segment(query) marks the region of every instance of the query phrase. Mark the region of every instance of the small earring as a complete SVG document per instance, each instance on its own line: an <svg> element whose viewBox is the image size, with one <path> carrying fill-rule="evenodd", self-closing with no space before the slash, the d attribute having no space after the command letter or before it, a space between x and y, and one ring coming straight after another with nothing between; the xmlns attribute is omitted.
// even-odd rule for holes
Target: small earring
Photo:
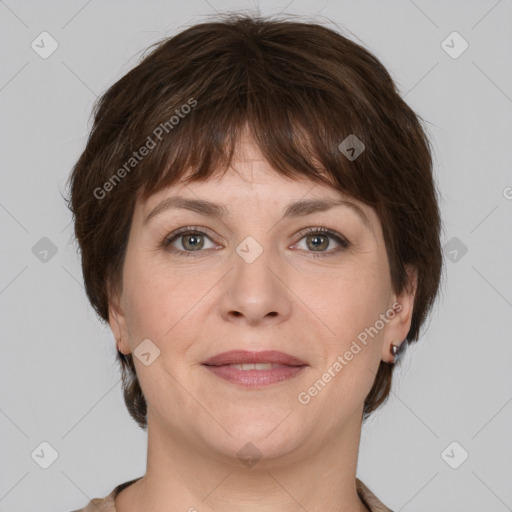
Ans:
<svg viewBox="0 0 512 512"><path fill-rule="evenodd" d="M405 339L403 342L398 345L392 344L391 343L390 350L391 355L392 354L393 358L391 362L389 363L394 364L396 364L399 360L404 350L405 346Z"/></svg>

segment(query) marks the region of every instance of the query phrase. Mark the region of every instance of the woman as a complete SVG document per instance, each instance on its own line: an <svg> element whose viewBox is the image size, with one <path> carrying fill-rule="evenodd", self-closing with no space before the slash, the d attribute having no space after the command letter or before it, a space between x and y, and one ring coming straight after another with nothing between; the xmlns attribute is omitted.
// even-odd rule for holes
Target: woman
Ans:
<svg viewBox="0 0 512 512"><path fill-rule="evenodd" d="M437 294L441 273L440 218L429 143L419 119L400 97L387 71L371 53L334 31L316 24L230 15L217 22L199 24L158 43L151 53L100 97L89 142L72 172L70 198L88 298L102 320L108 322L116 339L126 405L133 419L148 432L147 474L118 486L106 497L92 500L82 511L134 512L139 511L390 511L355 475L362 422L388 398L393 368L407 343L415 341Z"/></svg>

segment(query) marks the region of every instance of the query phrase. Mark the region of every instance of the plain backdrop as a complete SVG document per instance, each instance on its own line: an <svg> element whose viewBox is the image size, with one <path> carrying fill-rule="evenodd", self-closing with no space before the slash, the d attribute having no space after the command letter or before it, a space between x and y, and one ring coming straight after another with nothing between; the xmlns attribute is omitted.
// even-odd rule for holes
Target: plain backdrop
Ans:
<svg viewBox="0 0 512 512"><path fill-rule="evenodd" d="M90 114L94 100L137 63L142 51L154 42L220 12L244 9L263 14L290 13L338 29L373 52L389 70L406 100L425 121L434 147L436 179L442 194L443 240L446 268L442 293L419 342L409 349L396 372L390 399L363 427L358 475L386 505L397 511L505 512L512 509L512 371L512 270L512 133L512 1L451 1L400 0L377 1L277 0L271 2L210 0L168 1L24 1L0 0L0 156L1 160L0 215L1 252L0 267L0 512L66 512L83 506L92 498L106 496L118 484L145 473L146 435L128 415L123 401L112 332L97 319L85 296L79 258L73 241L71 216L62 198L71 168L83 149L91 126Z"/></svg>

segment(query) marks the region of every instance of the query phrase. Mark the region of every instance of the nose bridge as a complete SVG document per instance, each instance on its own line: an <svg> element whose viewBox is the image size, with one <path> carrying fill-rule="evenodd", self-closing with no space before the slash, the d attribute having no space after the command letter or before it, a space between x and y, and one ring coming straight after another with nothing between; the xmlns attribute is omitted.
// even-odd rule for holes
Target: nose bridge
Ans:
<svg viewBox="0 0 512 512"><path fill-rule="evenodd" d="M253 301L263 301L267 295L270 296L280 292L276 289L275 276L271 269L274 251L272 247L269 247L267 242L263 242L262 236L258 236L261 242L260 244L254 236L250 235L243 239L235 249L236 255L233 256L234 273L233 278L235 286L239 286L241 290L246 297L253 297Z"/></svg>
<svg viewBox="0 0 512 512"><path fill-rule="evenodd" d="M248 236L237 245L233 258L233 269L221 304L222 314L231 317L229 318L244 316L249 323L254 324L262 321L267 317L286 317L289 313L290 304L283 286L275 269L281 266L274 256L278 253L273 248L264 246L257 241L256 237Z"/></svg>

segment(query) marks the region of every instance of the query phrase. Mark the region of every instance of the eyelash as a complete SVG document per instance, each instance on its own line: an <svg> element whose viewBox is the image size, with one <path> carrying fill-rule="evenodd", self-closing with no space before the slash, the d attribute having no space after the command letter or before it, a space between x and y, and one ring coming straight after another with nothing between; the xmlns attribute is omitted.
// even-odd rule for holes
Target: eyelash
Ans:
<svg viewBox="0 0 512 512"><path fill-rule="evenodd" d="M298 234L300 237L299 241L305 237L314 234L325 235L336 240L340 245L341 247L337 249L329 251L321 251L317 252L313 251L307 251L314 257L327 257L339 252L350 247L352 244L345 238L330 229L322 227L313 227L302 231ZM195 226L186 226L172 233L165 238L160 245L163 248L179 256L194 257L196 256L195 252L200 253L205 251L200 250L196 251L190 251L172 250L168 248L173 242L181 236L188 235L198 235L205 236L211 239L211 236L206 232L201 230L204 228L199 228Z"/></svg>

